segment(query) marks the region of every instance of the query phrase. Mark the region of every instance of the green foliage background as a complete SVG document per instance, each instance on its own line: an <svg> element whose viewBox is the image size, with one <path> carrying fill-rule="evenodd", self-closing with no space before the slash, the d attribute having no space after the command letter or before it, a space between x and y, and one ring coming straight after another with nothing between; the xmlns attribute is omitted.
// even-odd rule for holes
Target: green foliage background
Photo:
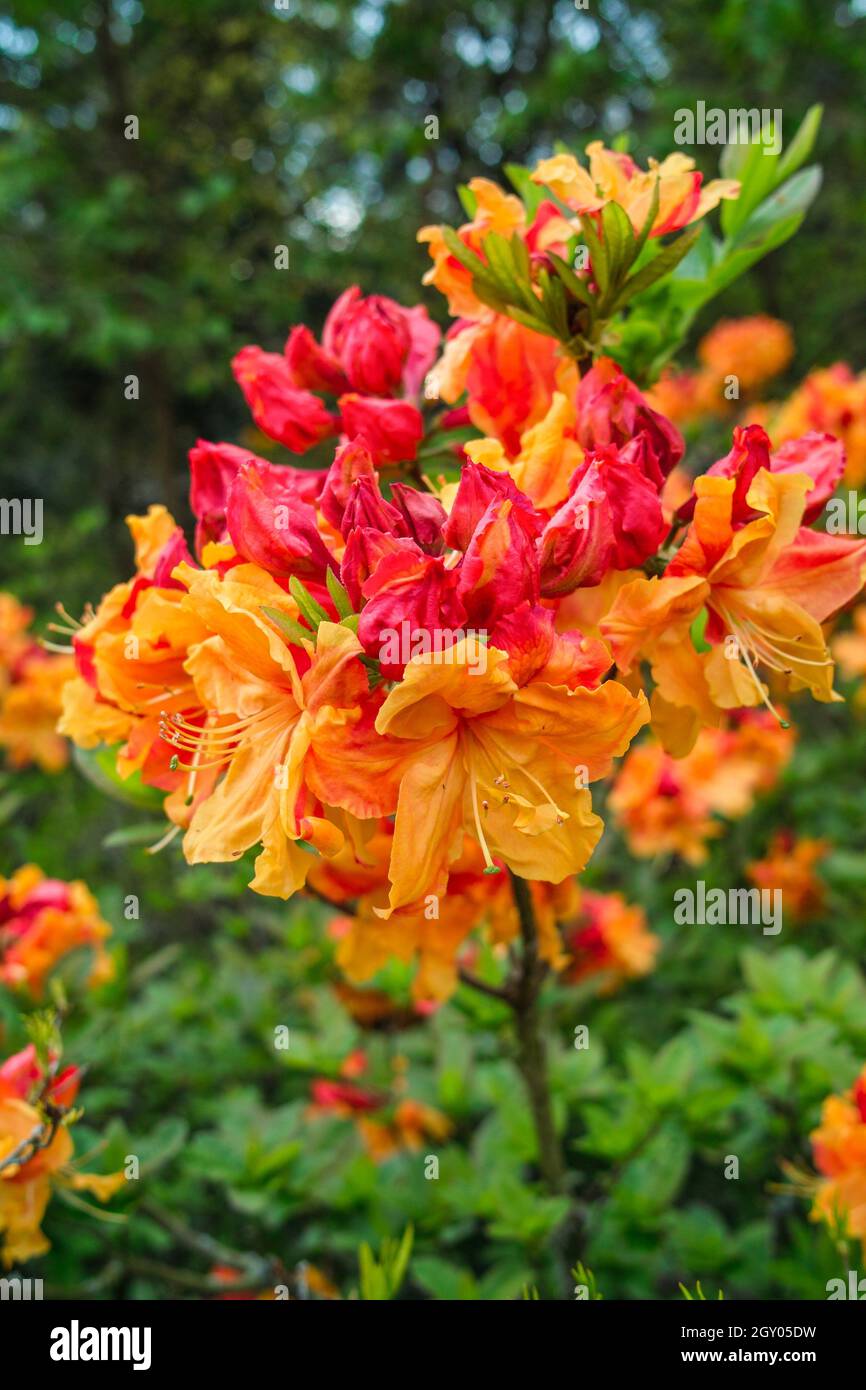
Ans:
<svg viewBox="0 0 866 1390"><path fill-rule="evenodd" d="M0 8L0 494L44 497L47 535L41 547L0 539L0 581L47 616L56 597L74 611L129 570L123 514L161 499L185 517L185 452L197 437L239 439L249 420L227 364L246 341L278 349L294 321L318 327L333 298L350 282L443 312L419 283L426 261L414 233L426 221L461 220L453 185L511 160L531 162L561 140L575 147L629 128L638 158L671 150L674 110L696 104L780 108L788 135L813 101L826 107L818 149L826 183L801 233L713 305L713 316L766 310L793 323L799 350L788 381L841 356L863 367L866 195L865 4L788 0L595 0L582 12L569 0L483 0L459 7L422 0L291 0L288 11L251 0L19 0ZM502 1009L464 989L425 1027L361 1038L335 1000L323 909L277 905L241 891L245 868L185 870L176 847L148 857L146 813L108 801L73 768L54 780L32 773L7 777L1 871L26 861L93 886L121 946L117 981L73 1013L66 1030L67 1056L88 1065L78 1151L103 1142L102 1171L132 1151L151 1161L148 1193L226 1245L320 1265L347 1295L358 1285L357 1248L415 1227L408 1297L508 1299L534 1284L544 1297L570 1296L561 1271L582 1258L606 1297L674 1297L679 1281L743 1297L822 1297L825 1281L849 1265L782 1182L781 1160L803 1164L822 1097L849 1084L866 1054L866 988L862 975L866 890L862 853L864 726L848 708L808 712L795 761L778 790L713 848L707 881L736 884L779 825L831 840L827 913L795 938L671 926L676 865L634 862L611 833L589 878L642 902L665 945L656 974L602 1004L571 989L551 994L553 1084L578 1187L580 1221L561 1229L562 1203L527 1180L535 1153L525 1105L514 1079ZM395 1053L408 1058L409 1095L442 1107L457 1125L453 1141L439 1146L441 1181L425 1182L420 1157L406 1154L377 1169L345 1121L309 1121L309 1085L360 1044L370 1052L373 1082L386 1082ZM46 1225L55 1247L39 1269L55 1291L170 1296L177 1291L145 1264L174 1259L164 1231L139 1212L113 1225L55 1202ZM24 1041L14 1000L0 999L5 1053ZM395 968L384 981L398 998L408 997L408 977ZM123 377L141 376L141 401L124 401ZM278 243L290 245L290 272L272 268ZM591 1025L590 1050L571 1046L577 1024ZM274 1052L273 1029L290 1027L291 1050ZM725 1155L740 1156L740 1180L723 1179ZM139 116L140 140L122 138L126 115ZM140 920L123 918L126 895L140 897ZM424 121L438 116L440 140L425 140ZM709 178L718 151L696 151Z"/></svg>

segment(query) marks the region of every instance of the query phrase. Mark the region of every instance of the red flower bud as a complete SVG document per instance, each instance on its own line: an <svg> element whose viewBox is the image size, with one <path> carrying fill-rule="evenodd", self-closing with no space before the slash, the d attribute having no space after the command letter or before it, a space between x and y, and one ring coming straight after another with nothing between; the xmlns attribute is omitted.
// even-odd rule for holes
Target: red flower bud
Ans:
<svg viewBox="0 0 866 1390"><path fill-rule="evenodd" d="M250 408L256 423L263 432L296 453L304 453L328 435L336 431L337 423L316 395L294 386L290 367L284 356L264 351L256 346L246 346L236 355L232 363L232 370Z"/></svg>
<svg viewBox="0 0 866 1390"><path fill-rule="evenodd" d="M423 419L417 408L408 402L349 394L341 397L339 401L344 431L349 437L361 437L369 447L375 462L379 464L399 463L414 460L423 434Z"/></svg>

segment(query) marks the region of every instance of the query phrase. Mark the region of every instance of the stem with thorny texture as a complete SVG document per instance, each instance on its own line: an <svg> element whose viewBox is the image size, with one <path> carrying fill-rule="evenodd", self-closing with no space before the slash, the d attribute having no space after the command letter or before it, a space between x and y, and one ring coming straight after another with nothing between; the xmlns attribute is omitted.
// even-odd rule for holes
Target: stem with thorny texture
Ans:
<svg viewBox="0 0 866 1390"><path fill-rule="evenodd" d="M518 1045L517 1063L527 1089L538 1144L539 1164L546 1186L553 1193L561 1192L564 1180L564 1162L554 1126L549 1090L545 1047L540 1028L538 1001L546 967L539 957L537 927L528 882L511 873L511 881L520 924L522 950L511 1003L515 1014Z"/></svg>

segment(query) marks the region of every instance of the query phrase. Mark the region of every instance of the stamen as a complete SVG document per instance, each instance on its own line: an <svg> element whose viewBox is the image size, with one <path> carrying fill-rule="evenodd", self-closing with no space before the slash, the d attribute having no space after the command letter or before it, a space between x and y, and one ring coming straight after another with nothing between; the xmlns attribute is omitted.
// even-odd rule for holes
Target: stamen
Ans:
<svg viewBox="0 0 866 1390"><path fill-rule="evenodd" d="M72 617L67 611L62 603L58 601L55 605L55 610L66 622L70 624L73 629L80 629L83 625L80 621Z"/></svg>
<svg viewBox="0 0 866 1390"><path fill-rule="evenodd" d="M757 653L757 649L738 625L731 617L725 608L719 607L719 614L728 625L738 644L738 651L759 695L761 701L778 722L781 728L786 730L790 728L789 721L784 720L770 699L768 691L756 672L749 654L749 648Z"/></svg>
<svg viewBox="0 0 866 1390"><path fill-rule="evenodd" d="M522 771L529 781L538 788L547 801L556 812L556 823L559 825L563 824L565 817L563 813L541 782L530 772L524 767Z"/></svg>
<svg viewBox="0 0 866 1390"><path fill-rule="evenodd" d="M478 804L477 785L475 777L471 774L471 795L476 832L485 862L485 868L484 872L488 874L498 872L497 866L494 865L487 844L481 824Z"/></svg>
<svg viewBox="0 0 866 1390"><path fill-rule="evenodd" d="M169 844L180 832L181 827L178 825L172 825L163 837L154 845L146 848L145 852L149 854L153 855L159 852Z"/></svg>

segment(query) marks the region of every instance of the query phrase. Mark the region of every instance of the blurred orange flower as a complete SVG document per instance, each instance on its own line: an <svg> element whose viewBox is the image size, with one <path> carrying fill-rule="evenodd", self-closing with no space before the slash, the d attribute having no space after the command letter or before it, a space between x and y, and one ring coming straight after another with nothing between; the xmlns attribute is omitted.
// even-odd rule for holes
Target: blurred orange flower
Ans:
<svg viewBox="0 0 866 1390"><path fill-rule="evenodd" d="M736 180L714 180L702 187L703 176L695 167L695 160L681 153L670 154L661 162L650 158L648 170L642 170L629 155L608 149L598 140L585 147L590 164L587 171L572 154L562 153L541 161L532 173L532 180L547 187L578 214L597 213L609 202L616 202L625 210L636 233L641 230L649 214L656 184L659 191L659 203L650 234L655 237L678 230L703 217L723 200L739 197L740 185Z"/></svg>
<svg viewBox="0 0 866 1390"><path fill-rule="evenodd" d="M810 429L830 433L843 442L847 460L844 480L850 487L859 488L866 480L866 371L856 375L847 364L841 362L829 367L811 372L792 395L780 406L769 410L769 432L775 445L799 437Z"/></svg>
<svg viewBox="0 0 866 1390"><path fill-rule="evenodd" d="M69 883L46 878L41 869L33 865L25 865L8 880L0 878L0 981L14 988L26 987L34 998L41 998L46 978L59 962L72 951L85 947L91 951L93 959L88 980L89 986L97 986L112 978L113 965L102 944L112 931L101 917L97 903L84 884L78 881Z"/></svg>
<svg viewBox="0 0 866 1390"><path fill-rule="evenodd" d="M790 758L794 742L793 729L783 727L766 711L739 711L726 727L701 729L689 754L675 759L655 738L643 742L628 752L615 779L608 802L634 854L647 858L660 853L677 853L689 863L698 864L707 858L707 842L722 833L716 814L735 819L749 813L756 795L771 788Z"/></svg>
<svg viewBox="0 0 866 1390"><path fill-rule="evenodd" d="M816 864L826 857L829 847L825 841L795 837L790 831L781 831L774 836L766 856L747 865L748 877L761 889L781 890L785 914L795 920L805 920L820 913L823 907L826 891L823 883L814 871Z"/></svg>
<svg viewBox="0 0 866 1390"><path fill-rule="evenodd" d="M33 610L20 604L13 594L0 593L0 747L5 748L8 761L15 768L35 763L48 773L59 772L68 762L68 744L56 731L56 723L61 710L61 693L64 685L74 674L74 664L71 657L56 655L44 648L27 632L33 618Z"/></svg>
<svg viewBox="0 0 866 1390"><path fill-rule="evenodd" d="M698 358L720 384L728 376L736 376L742 391L752 391L783 371L789 365L794 353L794 340L789 326L780 320L762 314L743 318L721 320L702 338L698 346Z"/></svg>
<svg viewBox="0 0 866 1390"><path fill-rule="evenodd" d="M571 958L563 973L565 979L573 983L600 973L606 977L601 992L610 994L626 980L643 976L652 970L661 943L658 937L648 931L646 915L640 906L630 904L618 893L603 894L585 891L580 894L578 918L564 930L564 944Z"/></svg>
<svg viewBox="0 0 866 1390"><path fill-rule="evenodd" d="M0 1065L0 1260L5 1268L46 1253L51 1246L39 1227L54 1189L60 1186L91 1193L106 1202L126 1181L122 1172L106 1176L77 1172L72 1165L74 1145L63 1119L76 1094L78 1079L75 1068L67 1068L56 1077L42 1069L32 1044Z"/></svg>
<svg viewBox="0 0 866 1390"><path fill-rule="evenodd" d="M813 1220L823 1220L834 1229L841 1227L841 1234L862 1240L866 1252L866 1067L864 1067L851 1089L841 1095L832 1095L823 1102L820 1125L811 1135L814 1163L824 1178L819 1184L811 1215Z"/></svg>

